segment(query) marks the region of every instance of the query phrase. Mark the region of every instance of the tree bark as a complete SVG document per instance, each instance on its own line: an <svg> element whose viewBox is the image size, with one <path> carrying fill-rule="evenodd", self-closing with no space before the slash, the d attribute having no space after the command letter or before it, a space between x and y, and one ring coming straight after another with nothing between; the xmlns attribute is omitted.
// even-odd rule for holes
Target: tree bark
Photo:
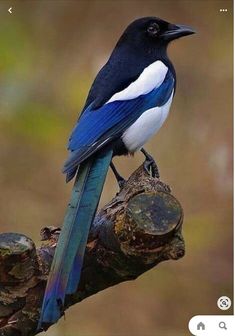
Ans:
<svg viewBox="0 0 235 336"><path fill-rule="evenodd" d="M89 235L80 282L76 294L66 296L65 309L74 304L104 289L124 281L133 280L162 261L180 259L184 254L184 241L181 233L183 218L183 210L178 200L172 195L169 187L158 179L149 176L141 165L132 175L123 188L96 216ZM36 330L47 278L60 230L54 227L44 227L41 231L42 246L36 249L35 245L31 239L22 234L8 233L0 234L0 336L24 336L35 335L39 332Z"/></svg>

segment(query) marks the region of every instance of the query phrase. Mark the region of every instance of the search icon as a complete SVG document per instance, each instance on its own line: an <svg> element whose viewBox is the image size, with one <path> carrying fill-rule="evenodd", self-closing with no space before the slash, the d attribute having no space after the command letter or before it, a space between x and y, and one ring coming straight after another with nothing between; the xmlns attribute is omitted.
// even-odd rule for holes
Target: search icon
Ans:
<svg viewBox="0 0 235 336"><path fill-rule="evenodd" d="M219 328L227 330L226 323L224 322L220 322L219 324Z"/></svg>

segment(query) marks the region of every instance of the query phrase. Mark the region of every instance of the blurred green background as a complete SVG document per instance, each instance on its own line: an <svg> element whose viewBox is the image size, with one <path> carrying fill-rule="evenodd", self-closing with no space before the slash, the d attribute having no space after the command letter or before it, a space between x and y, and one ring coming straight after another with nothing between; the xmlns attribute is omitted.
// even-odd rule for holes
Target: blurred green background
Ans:
<svg viewBox="0 0 235 336"><path fill-rule="evenodd" d="M189 319L195 314L221 314L216 304L218 297L225 295L232 297L232 237L233 233L232 220L232 68L232 1L167 1L102 1L0 1L0 189L1 232L20 232L29 236L39 244L39 228L48 225L61 225L72 184L66 185L60 169L67 155L66 148L67 139L83 106L89 88L97 72L107 59L121 33L130 21L142 16L158 16L172 22L192 25L198 33L171 44L169 54L177 70L178 82L177 91L168 120L159 133L146 146L159 163L162 180L171 185L174 194L181 202L185 210L184 233L186 244L186 255L181 261L164 263L132 282L124 283L104 291L69 309L65 318L48 330L47 335L109 336L136 335L182 336L188 335L187 326ZM133 158L114 159L120 171L126 178L143 160L143 156L138 154ZM110 172L100 205L103 205L115 195L117 187L114 177ZM11 16L7 11L10 5L14 8ZM227 8L228 12L220 12L220 8Z"/></svg>

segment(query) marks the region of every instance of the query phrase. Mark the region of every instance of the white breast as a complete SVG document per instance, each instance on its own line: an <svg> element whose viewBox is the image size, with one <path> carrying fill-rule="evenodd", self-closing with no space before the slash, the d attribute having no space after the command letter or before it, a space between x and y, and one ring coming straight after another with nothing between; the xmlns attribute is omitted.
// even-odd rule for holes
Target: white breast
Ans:
<svg viewBox="0 0 235 336"><path fill-rule="evenodd" d="M121 91L114 94L107 102L108 103L115 101L129 100L151 92L155 88L159 87L163 82L167 73L168 69L166 65L162 62L158 60L154 62L144 69L138 78L125 89Z"/></svg>
<svg viewBox="0 0 235 336"><path fill-rule="evenodd" d="M152 108L146 111L126 130L122 136L122 139L126 147L130 152L134 152L140 149L161 127L166 119L168 115L172 100L173 96L173 90L169 99L163 106L159 107Z"/></svg>

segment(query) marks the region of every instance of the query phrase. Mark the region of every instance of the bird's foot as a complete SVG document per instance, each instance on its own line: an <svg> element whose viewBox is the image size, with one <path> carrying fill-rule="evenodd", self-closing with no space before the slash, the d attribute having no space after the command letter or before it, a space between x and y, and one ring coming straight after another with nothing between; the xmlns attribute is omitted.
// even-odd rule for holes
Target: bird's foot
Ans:
<svg viewBox="0 0 235 336"><path fill-rule="evenodd" d="M152 156L148 154L146 157L144 164L144 168L147 173L151 176L155 178L160 178L159 170L157 165L155 161Z"/></svg>
<svg viewBox="0 0 235 336"><path fill-rule="evenodd" d="M123 189L124 185L125 187L126 181L123 177L119 176L119 178L117 180L120 190Z"/></svg>
<svg viewBox="0 0 235 336"><path fill-rule="evenodd" d="M114 165L112 161L110 165L113 172L115 176L119 186L120 190L123 188L126 182L126 181L118 172L115 166Z"/></svg>

